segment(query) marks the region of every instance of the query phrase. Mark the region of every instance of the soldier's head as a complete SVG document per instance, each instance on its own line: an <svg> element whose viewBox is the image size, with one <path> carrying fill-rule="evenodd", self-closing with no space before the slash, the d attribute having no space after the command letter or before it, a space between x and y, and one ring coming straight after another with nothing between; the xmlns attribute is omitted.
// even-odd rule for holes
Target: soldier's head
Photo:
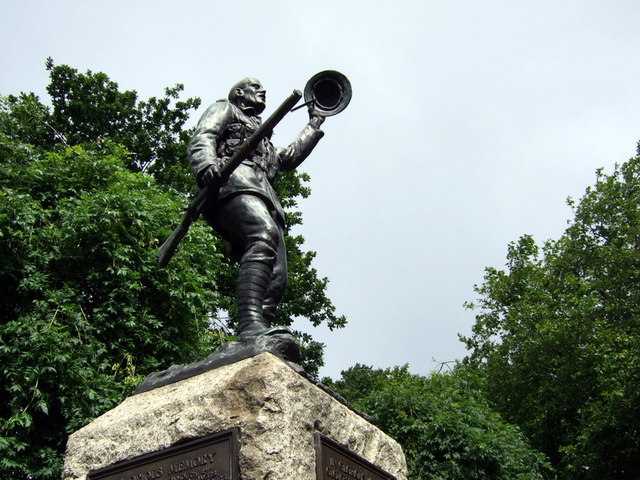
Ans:
<svg viewBox="0 0 640 480"><path fill-rule="evenodd" d="M245 78L233 86L229 93L228 98L230 101L239 107L245 109L251 109L255 115L261 114L264 110L266 106L266 91L259 80L255 78Z"/></svg>

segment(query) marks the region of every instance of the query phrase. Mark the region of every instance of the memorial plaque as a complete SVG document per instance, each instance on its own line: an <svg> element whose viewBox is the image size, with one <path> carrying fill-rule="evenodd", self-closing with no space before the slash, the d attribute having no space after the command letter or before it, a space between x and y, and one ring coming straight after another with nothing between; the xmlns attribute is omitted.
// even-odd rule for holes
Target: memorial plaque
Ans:
<svg viewBox="0 0 640 480"><path fill-rule="evenodd" d="M238 480L238 452L237 429L232 429L175 445L160 451L147 454L91 472L88 476L88 480Z"/></svg>
<svg viewBox="0 0 640 480"><path fill-rule="evenodd" d="M390 474L339 444L320 434L314 434L316 454L316 476L317 480L396 480L396 477Z"/></svg>

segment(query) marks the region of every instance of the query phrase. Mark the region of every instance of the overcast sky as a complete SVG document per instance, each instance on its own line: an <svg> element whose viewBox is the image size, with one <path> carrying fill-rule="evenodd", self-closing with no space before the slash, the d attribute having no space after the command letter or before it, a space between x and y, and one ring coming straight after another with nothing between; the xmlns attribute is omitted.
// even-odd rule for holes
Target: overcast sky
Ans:
<svg viewBox="0 0 640 480"><path fill-rule="evenodd" d="M324 375L338 378L341 371L357 363L383 368L408 363L413 373L428 374L442 362L463 358L466 352L456 335L469 333L475 317L462 304L475 298L472 286L481 282L485 266L503 267L508 243L527 233L542 241L560 236L572 215L565 198L579 198L594 179L597 167L608 171L633 156L640 133L640 1L551 0L287 1L185 1L1 0L3 18L0 33L0 95L34 91L47 101L45 58L80 69L105 72L124 89L136 89L142 99L162 94L165 87L184 82L186 96L201 96L203 104L190 123L195 123L208 104L224 96L236 81L247 76L259 77L268 90L268 115L294 88L303 89L307 80L320 70L337 69L350 77L354 99L344 112L327 120L324 139L301 168L312 176L312 196L301 204L305 223L295 231L305 236L307 248L318 252L315 265L320 275L330 278L329 295L350 325L334 333L302 321L296 325L326 344ZM285 146L307 121L302 109L289 115L277 129L273 143Z"/></svg>

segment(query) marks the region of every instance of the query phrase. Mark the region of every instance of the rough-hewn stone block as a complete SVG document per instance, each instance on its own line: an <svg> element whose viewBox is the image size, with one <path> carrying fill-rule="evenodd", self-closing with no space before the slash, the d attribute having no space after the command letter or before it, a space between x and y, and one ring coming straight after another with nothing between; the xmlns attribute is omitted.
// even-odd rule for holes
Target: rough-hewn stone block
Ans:
<svg viewBox="0 0 640 480"><path fill-rule="evenodd" d="M406 466L404 456L398 444L370 423L295 371L283 361L268 352L188 379L127 398L123 403L75 433L68 440L63 480L85 480L89 471L171 446L181 441L236 427L240 429L240 447L239 456L240 472L242 480L312 480L316 478L313 433L319 432L402 480L406 479Z"/></svg>

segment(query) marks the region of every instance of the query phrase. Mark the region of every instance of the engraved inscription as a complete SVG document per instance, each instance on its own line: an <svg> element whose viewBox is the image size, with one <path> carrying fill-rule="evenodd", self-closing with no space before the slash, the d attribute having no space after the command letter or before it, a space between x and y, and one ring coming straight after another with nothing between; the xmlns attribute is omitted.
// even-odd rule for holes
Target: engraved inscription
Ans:
<svg viewBox="0 0 640 480"><path fill-rule="evenodd" d="M237 430L229 430L168 448L160 451L145 455L92 472L88 476L88 480L237 480Z"/></svg>
<svg viewBox="0 0 640 480"><path fill-rule="evenodd" d="M329 466L326 467L325 472L327 478L339 480L372 480L372 477L365 472L348 465L332 456L328 457Z"/></svg>
<svg viewBox="0 0 640 480"><path fill-rule="evenodd" d="M395 477L376 466L337 443L320 434L315 434L316 456L316 478L319 480L395 480Z"/></svg>

